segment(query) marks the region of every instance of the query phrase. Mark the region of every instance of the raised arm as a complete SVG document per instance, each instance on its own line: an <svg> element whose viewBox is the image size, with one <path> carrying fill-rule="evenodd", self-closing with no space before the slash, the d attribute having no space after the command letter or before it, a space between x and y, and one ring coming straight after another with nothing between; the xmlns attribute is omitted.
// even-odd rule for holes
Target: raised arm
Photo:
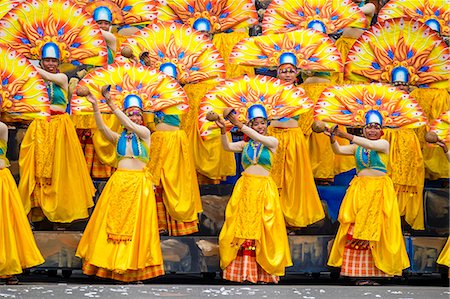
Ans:
<svg viewBox="0 0 450 299"><path fill-rule="evenodd" d="M219 117L219 119L215 121L215 122L220 129L221 131L221 142L223 147L225 151L235 152L239 153L243 151L244 148L246 143L244 141L234 142L229 142L226 132L225 123L223 119Z"/></svg>
<svg viewBox="0 0 450 299"><path fill-rule="evenodd" d="M353 154L356 149L355 144L371 150L374 150L378 152L382 152L388 154L389 152L389 142L385 140L381 139L375 140L370 140L366 138L353 135L349 133L342 131L336 126L331 129L326 128L324 132L326 135L330 136L330 140L334 152L339 154L348 155ZM354 143L354 145L346 146L341 146L335 141L335 136L339 137L344 138Z"/></svg>
<svg viewBox="0 0 450 299"><path fill-rule="evenodd" d="M50 81L53 82L65 90L68 91L68 76L63 73L56 73L56 74L48 72L43 69L39 67L36 67L36 68L38 72L44 80Z"/></svg>
<svg viewBox="0 0 450 299"><path fill-rule="evenodd" d="M104 122L98 107L97 100L91 95L93 94L88 94L86 97L88 101L92 104L94 112L94 116L96 123L97 127L100 131L106 138L109 142L116 143L119 138L119 134L110 129Z"/></svg>
<svg viewBox="0 0 450 299"><path fill-rule="evenodd" d="M6 142L8 141L8 128L6 124L0 121L0 140L2 140Z"/></svg>
<svg viewBox="0 0 450 299"><path fill-rule="evenodd" d="M111 32L103 30L101 30L101 32L103 36L108 47L114 52L116 51L117 44L117 40L115 36Z"/></svg>

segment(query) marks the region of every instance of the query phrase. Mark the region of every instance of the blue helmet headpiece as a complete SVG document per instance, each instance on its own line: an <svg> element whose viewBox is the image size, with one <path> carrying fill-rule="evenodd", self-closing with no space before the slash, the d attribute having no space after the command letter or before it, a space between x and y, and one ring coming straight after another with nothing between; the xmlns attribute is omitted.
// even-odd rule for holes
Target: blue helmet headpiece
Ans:
<svg viewBox="0 0 450 299"><path fill-rule="evenodd" d="M380 112L376 110L370 110L366 112L365 116L366 122L365 120L365 125L369 125L371 123L376 123L382 126L383 120L383 118Z"/></svg>
<svg viewBox="0 0 450 299"><path fill-rule="evenodd" d="M211 30L211 25L210 21L204 18L199 18L193 22L193 28L197 30L198 31L203 31L210 32Z"/></svg>
<svg viewBox="0 0 450 299"><path fill-rule="evenodd" d="M297 67L297 58L294 53L288 52L284 52L286 53L282 53L279 58L279 65L286 64L291 64Z"/></svg>
<svg viewBox="0 0 450 299"><path fill-rule="evenodd" d="M409 74L408 69L402 66L397 66L399 67L395 67L392 71L392 81L394 85L407 85L409 81Z"/></svg>
<svg viewBox="0 0 450 299"><path fill-rule="evenodd" d="M109 8L105 6L100 6L96 8L93 13L93 17L94 21L107 21L111 23L112 23L112 14Z"/></svg>
<svg viewBox="0 0 450 299"><path fill-rule="evenodd" d="M61 57L60 52L58 45L52 42L48 42L42 47L41 52L41 59L48 58L54 58L60 60Z"/></svg>
<svg viewBox="0 0 450 299"><path fill-rule="evenodd" d="M159 68L161 72L165 73L165 74L174 78L177 78L177 70L176 66L172 63L171 62L168 62L161 64Z"/></svg>
<svg viewBox="0 0 450 299"><path fill-rule="evenodd" d="M136 107L142 109L143 109L143 104L141 98L136 95L132 94L130 94L126 96L123 103L123 109L125 110L131 107Z"/></svg>
<svg viewBox="0 0 450 299"><path fill-rule="evenodd" d="M441 26L439 22L435 19L429 19L424 23L432 29L440 34L441 32Z"/></svg>
<svg viewBox="0 0 450 299"><path fill-rule="evenodd" d="M314 21L309 22L307 26L307 28L313 29L320 32L325 33L326 33L326 27L322 21L316 20L312 20Z"/></svg>
<svg viewBox="0 0 450 299"><path fill-rule="evenodd" d="M247 115L248 121L250 121L256 118L260 117L265 119L269 118L267 117L267 113L263 105L258 104L254 104L256 105L253 105L248 108Z"/></svg>

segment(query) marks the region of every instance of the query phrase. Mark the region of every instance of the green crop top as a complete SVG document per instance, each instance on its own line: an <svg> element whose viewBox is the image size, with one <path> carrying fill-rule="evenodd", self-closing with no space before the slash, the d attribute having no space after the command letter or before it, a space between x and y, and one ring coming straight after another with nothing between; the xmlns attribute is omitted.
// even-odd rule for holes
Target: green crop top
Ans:
<svg viewBox="0 0 450 299"><path fill-rule="evenodd" d="M117 150L117 160L119 161L125 158L139 159L146 164L149 160L149 151L148 147L145 142L144 142L139 138L137 136L134 132L130 134L125 130L124 130L121 135L117 143L116 152ZM127 156L126 153L127 140L131 140L133 156Z"/></svg>
<svg viewBox="0 0 450 299"><path fill-rule="evenodd" d="M245 146L242 155L242 161L241 163L244 169L252 165L259 165L263 167L267 170L270 171L272 168L273 153L267 147L260 143L256 143L251 139ZM256 157L254 161L252 157Z"/></svg>
<svg viewBox="0 0 450 299"><path fill-rule="evenodd" d="M164 123L173 126L179 127L180 125L180 120L178 115L168 115L162 112L163 111L159 111L154 113L155 117L154 120L155 124Z"/></svg>
<svg viewBox="0 0 450 299"><path fill-rule="evenodd" d="M383 153L368 149L363 148L365 147L358 146L355 152L356 166L357 173L364 169L373 169L381 171L385 173L387 172L387 167L389 156L388 154Z"/></svg>
<svg viewBox="0 0 450 299"><path fill-rule="evenodd" d="M52 105L60 106L65 110L67 106L67 96L62 88L58 85L53 82L49 81L46 81L45 85L46 84L48 95L50 99Z"/></svg>
<svg viewBox="0 0 450 299"><path fill-rule="evenodd" d="M6 141L2 140L0 140L0 159L5 161L6 166L10 166L9 160L6 157L7 148L7 144Z"/></svg>

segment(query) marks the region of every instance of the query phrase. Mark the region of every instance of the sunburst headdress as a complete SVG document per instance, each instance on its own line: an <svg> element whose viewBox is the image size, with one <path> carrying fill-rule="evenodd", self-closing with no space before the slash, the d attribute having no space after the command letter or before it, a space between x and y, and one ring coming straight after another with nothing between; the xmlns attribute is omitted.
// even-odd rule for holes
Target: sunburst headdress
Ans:
<svg viewBox="0 0 450 299"><path fill-rule="evenodd" d="M199 114L199 121L200 135L205 139L214 134L218 134L217 130L211 130L215 127L215 123L207 121L206 114L211 111L215 112L221 116L224 110L229 107L233 108L237 114L240 121L247 122L249 109L255 105L264 108L268 119L278 119L284 117L290 117L301 114L309 110L313 106L313 102L307 97L305 92L302 88L289 84L285 83L279 79L260 75L251 77L247 76L224 81L206 94L200 103Z"/></svg>
<svg viewBox="0 0 450 299"><path fill-rule="evenodd" d="M179 114L186 113L188 108L188 99L186 93L177 81L170 77L154 69L138 64L128 62L124 57L119 57L116 62L103 68L96 69L88 73L78 84L77 89L84 87L88 87L95 98L100 100L99 107L101 112L110 112L102 95L102 87L110 85L110 93L113 100L120 109L126 108L126 103L130 98L139 99L142 105L142 110L146 112L162 111L167 114ZM92 113L92 105L83 97L74 94L71 101L71 105L73 114L87 114Z"/></svg>
<svg viewBox="0 0 450 299"><path fill-rule="evenodd" d="M241 28L246 28L256 23L258 18L253 1L249 0L161 0L157 0L161 3L158 7L158 19L162 21L182 23L187 25L199 31L205 31L213 34Z"/></svg>
<svg viewBox="0 0 450 299"><path fill-rule="evenodd" d="M413 1L401 0L391 0L381 8L378 14L378 19L381 21L391 19L404 17L419 21L427 25L432 29L444 36L450 36L450 6L448 0L417 0Z"/></svg>
<svg viewBox="0 0 450 299"><path fill-rule="evenodd" d="M450 52L444 41L431 29L426 25L416 21L400 19L392 19L375 25L361 36L349 51L345 69L345 77L351 81L374 82L380 82L399 85L412 85L423 87L447 88L450 69Z"/></svg>
<svg viewBox="0 0 450 299"><path fill-rule="evenodd" d="M303 70L329 71L343 72L343 68L340 54L333 42L326 34L310 29L297 30L297 31L280 34L273 34L249 38L240 41L234 48L230 56L230 63L266 67L276 67L284 63L290 63Z"/></svg>
<svg viewBox="0 0 450 299"><path fill-rule="evenodd" d="M8 12L19 4L25 1L26 0L0 0L0 19L8 13L6 12Z"/></svg>
<svg viewBox="0 0 450 299"><path fill-rule="evenodd" d="M430 132L432 132L436 134L439 140L441 140L446 143L450 143L450 110L446 110L448 111L443 112L439 117L431 122L430 127Z"/></svg>
<svg viewBox="0 0 450 299"><path fill-rule="evenodd" d="M44 118L50 116L50 104L44 81L36 70L26 58L13 49L0 45L0 111L4 120L11 121L17 121L35 118Z"/></svg>
<svg viewBox="0 0 450 299"><path fill-rule="evenodd" d="M395 87L379 83L362 84L335 86L331 86L324 90L314 108L314 116L316 120L352 127L362 127L375 119L381 126L389 128L396 128L401 127L414 128L422 126L426 123L426 119L420 107L414 99L409 96L409 94Z"/></svg>
<svg viewBox="0 0 450 299"><path fill-rule="evenodd" d="M157 3L155 0L102 0L98 1L90 0L71 0L81 6L87 12L94 16L94 20L96 20L96 14L101 15L107 14L106 15L110 22L115 25L120 25L129 24L127 25L149 22L153 22L157 17L157 13L156 9Z"/></svg>
<svg viewBox="0 0 450 299"><path fill-rule="evenodd" d="M159 70L171 76L183 84L196 82L212 78L224 78L225 74L225 69L223 60L219 53L210 40L203 34L197 32L191 28L173 23L171 24L159 22L150 25L128 39L122 46L131 48L134 55L141 57L142 53L147 53L150 60L150 66Z"/></svg>
<svg viewBox="0 0 450 299"><path fill-rule="evenodd" d="M333 33L346 27L367 28L368 23L364 14L351 0L274 0L268 7L264 15L262 23L263 34L280 33L309 28L314 29L327 34Z"/></svg>
<svg viewBox="0 0 450 299"><path fill-rule="evenodd" d="M0 21L0 41L5 44L13 48L18 52L30 59L41 59L42 51L45 46L49 43L56 45L60 54L60 59L61 63L71 63L75 65L83 64L98 65L103 65L107 63L107 51L105 42L98 27L90 16L82 10L82 8L68 0L54 0L50 1L42 0L33 0L35 1L25 2L18 5L5 15Z"/></svg>

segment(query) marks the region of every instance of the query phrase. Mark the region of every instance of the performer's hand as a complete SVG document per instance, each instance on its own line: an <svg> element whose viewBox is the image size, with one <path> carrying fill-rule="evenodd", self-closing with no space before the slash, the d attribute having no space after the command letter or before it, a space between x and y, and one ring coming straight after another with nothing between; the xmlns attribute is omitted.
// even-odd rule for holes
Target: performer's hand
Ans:
<svg viewBox="0 0 450 299"><path fill-rule="evenodd" d="M448 152L448 149L445 143L443 143L445 142L441 140L437 140L439 141L435 143L442 148L445 154L446 153Z"/></svg>
<svg viewBox="0 0 450 299"><path fill-rule="evenodd" d="M243 125L243 123L239 121L238 116L233 112L232 112L228 114L227 119L228 120L235 126L239 128L237 129L241 129Z"/></svg>
<svg viewBox="0 0 450 299"><path fill-rule="evenodd" d="M215 121L216 125L220 128L221 132L222 135L226 134L226 127L225 122L219 115L219 118Z"/></svg>

